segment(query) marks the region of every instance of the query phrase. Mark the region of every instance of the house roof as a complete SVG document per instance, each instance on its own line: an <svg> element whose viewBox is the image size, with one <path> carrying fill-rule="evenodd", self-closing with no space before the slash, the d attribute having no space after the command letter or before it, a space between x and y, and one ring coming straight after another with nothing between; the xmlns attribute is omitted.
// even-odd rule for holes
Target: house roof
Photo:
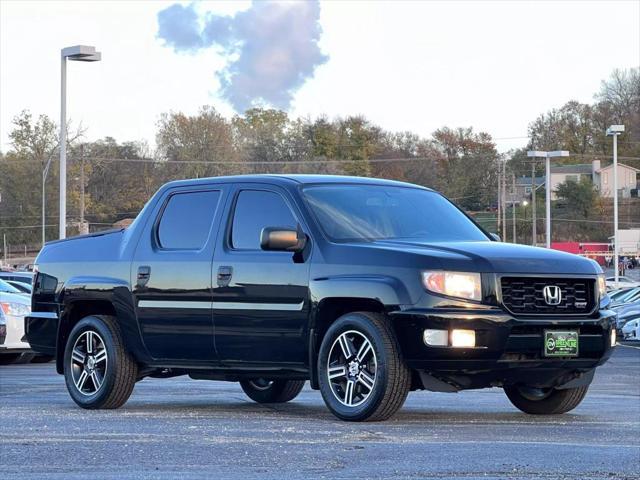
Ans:
<svg viewBox="0 0 640 480"><path fill-rule="evenodd" d="M571 165L553 166L551 168L551 173L572 174L592 174L592 164L575 164Z"/></svg>
<svg viewBox="0 0 640 480"><path fill-rule="evenodd" d="M620 167L623 167L634 171L636 172L640 172L640 169L626 165L627 164L618 163L619 168ZM613 164L609 164L608 166L604 167L601 168L597 170L598 173L604 170L605 170L609 169L613 167Z"/></svg>

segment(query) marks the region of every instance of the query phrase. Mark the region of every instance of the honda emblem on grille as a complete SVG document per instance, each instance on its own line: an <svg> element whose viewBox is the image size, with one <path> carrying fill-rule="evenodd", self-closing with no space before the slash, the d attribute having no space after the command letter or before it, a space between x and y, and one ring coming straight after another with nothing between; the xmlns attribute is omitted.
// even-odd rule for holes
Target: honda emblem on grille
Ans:
<svg viewBox="0 0 640 480"><path fill-rule="evenodd" d="M555 306L560 304L562 300L562 292L560 287L553 285L548 285L543 288L543 296L546 303L551 306Z"/></svg>

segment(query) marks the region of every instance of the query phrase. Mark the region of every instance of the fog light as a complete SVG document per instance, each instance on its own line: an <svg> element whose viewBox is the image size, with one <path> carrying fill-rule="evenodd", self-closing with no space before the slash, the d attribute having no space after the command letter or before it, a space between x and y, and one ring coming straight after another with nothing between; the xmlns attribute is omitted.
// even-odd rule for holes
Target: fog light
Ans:
<svg viewBox="0 0 640 480"><path fill-rule="evenodd" d="M425 344L431 346L448 346L448 330L443 330L427 329L424 330L423 339Z"/></svg>
<svg viewBox="0 0 640 480"><path fill-rule="evenodd" d="M615 328L613 328L611 329L610 338L610 346L613 347L616 345L617 339L617 332Z"/></svg>
<svg viewBox="0 0 640 480"><path fill-rule="evenodd" d="M462 347L460 348L469 347L475 347L475 330L470 330L454 329L451 333L451 343L452 347Z"/></svg>

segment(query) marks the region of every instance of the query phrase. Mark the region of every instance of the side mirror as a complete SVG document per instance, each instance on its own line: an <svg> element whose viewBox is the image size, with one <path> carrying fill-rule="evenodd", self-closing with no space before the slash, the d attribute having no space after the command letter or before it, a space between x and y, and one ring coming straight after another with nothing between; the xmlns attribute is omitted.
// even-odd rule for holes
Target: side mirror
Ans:
<svg viewBox="0 0 640 480"><path fill-rule="evenodd" d="M278 251L301 252L305 247L307 242L307 238L303 231L299 228L297 230L283 227L264 227L261 233L260 244L262 250L271 251Z"/></svg>
<svg viewBox="0 0 640 480"><path fill-rule="evenodd" d="M494 241L501 242L501 238L498 234L494 233L491 233L490 235L493 240Z"/></svg>

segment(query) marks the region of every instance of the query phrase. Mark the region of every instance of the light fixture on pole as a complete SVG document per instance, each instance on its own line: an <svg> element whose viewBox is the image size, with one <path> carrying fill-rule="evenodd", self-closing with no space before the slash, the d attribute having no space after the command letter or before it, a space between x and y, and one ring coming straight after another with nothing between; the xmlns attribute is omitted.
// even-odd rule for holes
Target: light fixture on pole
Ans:
<svg viewBox="0 0 640 480"><path fill-rule="evenodd" d="M618 242L618 193L617 170L617 137L625 131L625 125L611 125L606 131L606 136L613 136L613 189L614 211L614 267L615 289L619 288L619 270L618 263L619 259Z"/></svg>
<svg viewBox="0 0 640 480"><path fill-rule="evenodd" d="M89 62L101 61L101 53L96 51L95 47L80 45L68 47L61 50L61 108L60 131L60 188L59 237L62 239L66 237L66 64L67 60Z"/></svg>
<svg viewBox="0 0 640 480"><path fill-rule="evenodd" d="M546 158L545 173L545 192L546 222L546 247L551 249L551 176L550 159L557 157L569 157L569 151L560 150L562 151L553 151L549 152L543 151L528 151L526 156L537 158Z"/></svg>

